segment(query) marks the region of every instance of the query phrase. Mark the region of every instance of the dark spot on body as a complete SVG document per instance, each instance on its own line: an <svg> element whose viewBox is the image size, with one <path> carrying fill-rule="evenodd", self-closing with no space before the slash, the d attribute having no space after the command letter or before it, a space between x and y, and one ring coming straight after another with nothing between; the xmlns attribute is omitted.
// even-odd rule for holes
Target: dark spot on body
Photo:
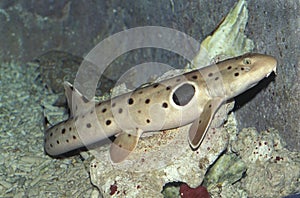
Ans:
<svg viewBox="0 0 300 198"><path fill-rule="evenodd" d="M106 125L110 125L111 124L111 120L107 120L106 123Z"/></svg>
<svg viewBox="0 0 300 198"><path fill-rule="evenodd" d="M232 69L232 66L228 66L227 68L228 70Z"/></svg>
<svg viewBox="0 0 300 198"><path fill-rule="evenodd" d="M175 82L178 82L182 80L179 78L175 80L177 81Z"/></svg>
<svg viewBox="0 0 300 198"><path fill-rule="evenodd" d="M66 131L64 127L61 132L63 134L65 134L65 130Z"/></svg>
<svg viewBox="0 0 300 198"><path fill-rule="evenodd" d="M85 118L85 115L82 115L82 118Z"/></svg>
<svg viewBox="0 0 300 198"><path fill-rule="evenodd" d="M105 113L107 109L105 108L103 108L102 111L102 113Z"/></svg>
<svg viewBox="0 0 300 198"><path fill-rule="evenodd" d="M168 105L165 101L162 105L163 108L168 108Z"/></svg>
<svg viewBox="0 0 300 198"><path fill-rule="evenodd" d="M69 131L73 130L72 129L72 127L69 127Z"/></svg>
<svg viewBox="0 0 300 198"><path fill-rule="evenodd" d="M128 104L131 105L134 103L134 100L131 98L128 99Z"/></svg>
<svg viewBox="0 0 300 198"><path fill-rule="evenodd" d="M118 112L121 114L123 110L122 108L119 108Z"/></svg>
<svg viewBox="0 0 300 198"><path fill-rule="evenodd" d="M91 123L87 123L86 127L89 128L91 128Z"/></svg>
<svg viewBox="0 0 300 198"><path fill-rule="evenodd" d="M143 92L144 91L139 91L138 94L142 94Z"/></svg>
<svg viewBox="0 0 300 198"><path fill-rule="evenodd" d="M92 110L91 109L90 114L93 114L95 112Z"/></svg>
<svg viewBox="0 0 300 198"><path fill-rule="evenodd" d="M242 72L244 69L242 66L241 68Z"/></svg>
<svg viewBox="0 0 300 198"><path fill-rule="evenodd" d="M51 143L50 145L51 149L53 146Z"/></svg>
<svg viewBox="0 0 300 198"><path fill-rule="evenodd" d="M71 137L74 139L75 141L77 138L75 135Z"/></svg>
<svg viewBox="0 0 300 198"><path fill-rule="evenodd" d="M136 111L139 113L141 113L141 110Z"/></svg>
<svg viewBox="0 0 300 198"><path fill-rule="evenodd" d="M209 107L210 108L213 106L210 104Z"/></svg>
<svg viewBox="0 0 300 198"><path fill-rule="evenodd" d="M216 77L215 80L216 81L220 78L218 77Z"/></svg>
<svg viewBox="0 0 300 198"><path fill-rule="evenodd" d="M208 77L212 77L213 75L213 73L209 73L208 76Z"/></svg>
<svg viewBox="0 0 300 198"><path fill-rule="evenodd" d="M54 136L53 135L52 131L50 134L50 137Z"/></svg>
<svg viewBox="0 0 300 198"><path fill-rule="evenodd" d="M192 78L196 80L198 77L197 75L193 75Z"/></svg>
<svg viewBox="0 0 300 198"><path fill-rule="evenodd" d="M69 143L69 141L70 140L66 139L66 142Z"/></svg>
<svg viewBox="0 0 300 198"><path fill-rule="evenodd" d="M116 105L116 103L112 103L112 107L115 107Z"/></svg>
<svg viewBox="0 0 300 198"><path fill-rule="evenodd" d="M170 90L171 88L171 86L167 86L166 89L166 90Z"/></svg>
<svg viewBox="0 0 300 198"><path fill-rule="evenodd" d="M150 120L148 119L145 121L148 123L150 123Z"/></svg>
<svg viewBox="0 0 300 198"><path fill-rule="evenodd" d="M56 142L58 145L60 143L58 139Z"/></svg>
<svg viewBox="0 0 300 198"><path fill-rule="evenodd" d="M153 88L157 88L159 85L160 84L156 83L153 85Z"/></svg>
<svg viewBox="0 0 300 198"><path fill-rule="evenodd" d="M131 134L128 134L128 137L131 137Z"/></svg>
<svg viewBox="0 0 300 198"><path fill-rule="evenodd" d="M151 103L150 102L150 99L146 99L145 102L147 104Z"/></svg>
<svg viewBox="0 0 300 198"><path fill-rule="evenodd" d="M239 74L237 71L235 74L234 72L234 76L237 76L235 77L239 76Z"/></svg>

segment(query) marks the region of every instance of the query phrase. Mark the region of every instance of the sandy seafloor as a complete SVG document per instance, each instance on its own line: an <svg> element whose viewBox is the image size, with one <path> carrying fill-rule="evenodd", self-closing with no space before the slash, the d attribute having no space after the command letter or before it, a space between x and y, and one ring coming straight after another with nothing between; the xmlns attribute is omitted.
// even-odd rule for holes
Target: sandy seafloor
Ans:
<svg viewBox="0 0 300 198"><path fill-rule="evenodd" d="M1 71L0 86L1 90L0 99L0 121L1 125L0 136L0 197L90 197L98 194L96 188L91 185L88 171L90 162L88 155L70 157L65 159L53 159L44 153L43 144L44 129L43 126L43 111L42 104L46 97L46 93L42 86L35 83L35 79L38 75L35 71L36 67L13 63L7 64L1 63Z"/></svg>

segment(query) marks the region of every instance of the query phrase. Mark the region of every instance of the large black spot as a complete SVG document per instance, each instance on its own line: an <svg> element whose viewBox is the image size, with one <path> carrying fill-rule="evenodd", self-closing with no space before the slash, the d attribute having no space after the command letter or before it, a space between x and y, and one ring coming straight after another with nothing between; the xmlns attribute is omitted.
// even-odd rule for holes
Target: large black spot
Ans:
<svg viewBox="0 0 300 198"><path fill-rule="evenodd" d="M63 134L65 134L66 129L64 127L61 132Z"/></svg>
<svg viewBox="0 0 300 198"><path fill-rule="evenodd" d="M193 85L189 84L184 84L182 85L176 89L176 90L173 94L172 98L175 104L180 105L178 106L183 106L187 104L188 104L195 94L195 87Z"/></svg>
<svg viewBox="0 0 300 198"><path fill-rule="evenodd" d="M131 105L134 103L134 100L131 98L128 99L128 104Z"/></svg>

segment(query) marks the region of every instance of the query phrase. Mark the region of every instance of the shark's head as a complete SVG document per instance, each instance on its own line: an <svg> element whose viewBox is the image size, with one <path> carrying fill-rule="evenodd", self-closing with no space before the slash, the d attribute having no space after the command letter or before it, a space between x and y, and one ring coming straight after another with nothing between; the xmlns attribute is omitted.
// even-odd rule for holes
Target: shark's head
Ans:
<svg viewBox="0 0 300 198"><path fill-rule="evenodd" d="M245 55L222 62L219 66L220 72L222 76L223 80L224 89L226 93L227 98L235 97L246 90L256 85L260 81L264 78L269 76L272 72L276 72L277 61L273 56L252 53L250 54L245 54Z"/></svg>

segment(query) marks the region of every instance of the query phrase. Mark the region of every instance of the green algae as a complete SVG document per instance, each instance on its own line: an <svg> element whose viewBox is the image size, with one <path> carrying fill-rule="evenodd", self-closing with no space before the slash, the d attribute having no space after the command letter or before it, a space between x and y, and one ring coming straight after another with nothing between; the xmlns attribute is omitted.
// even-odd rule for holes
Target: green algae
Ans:
<svg viewBox="0 0 300 198"><path fill-rule="evenodd" d="M236 155L231 153L232 154L226 154L222 155L210 169L206 175L204 181L203 180L203 185L208 187L208 188L212 185L220 184L221 185L225 182L233 184L234 183L241 179L246 170L246 166L244 162Z"/></svg>

